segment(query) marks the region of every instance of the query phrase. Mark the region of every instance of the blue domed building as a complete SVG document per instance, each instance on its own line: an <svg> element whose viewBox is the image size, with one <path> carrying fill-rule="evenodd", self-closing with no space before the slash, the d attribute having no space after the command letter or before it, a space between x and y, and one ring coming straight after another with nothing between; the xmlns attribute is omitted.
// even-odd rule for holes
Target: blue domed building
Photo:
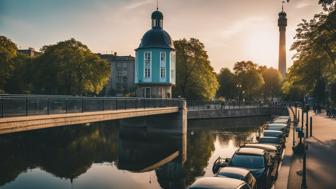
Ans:
<svg viewBox="0 0 336 189"><path fill-rule="evenodd" d="M175 85L176 75L175 65L176 63L175 51L174 47L173 42L170 36L163 28L163 14L157 10L152 13L151 17L152 21L152 28L144 34L142 38L139 46L136 50L135 71L135 83L137 86L137 96L141 97L150 98L172 98L172 86Z"/></svg>

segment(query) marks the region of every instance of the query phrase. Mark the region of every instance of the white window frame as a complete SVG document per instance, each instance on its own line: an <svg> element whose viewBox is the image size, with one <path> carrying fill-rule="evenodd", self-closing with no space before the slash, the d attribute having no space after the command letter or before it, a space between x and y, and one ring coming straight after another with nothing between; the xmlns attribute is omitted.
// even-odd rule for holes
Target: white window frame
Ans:
<svg viewBox="0 0 336 189"><path fill-rule="evenodd" d="M161 82L165 82L166 80L166 62L167 56L166 58L166 53L167 52L163 51L161 52L160 53L160 80Z"/></svg>
<svg viewBox="0 0 336 189"><path fill-rule="evenodd" d="M176 66L176 55L174 51L173 50L170 54L170 81L171 83L175 83L176 81L176 70L175 72Z"/></svg>
<svg viewBox="0 0 336 189"><path fill-rule="evenodd" d="M144 72L143 74L144 82L150 82L152 79L152 52L150 51L145 51L144 53L144 57L143 72ZM147 59L146 55L149 54L149 68L146 67L146 62L147 61L146 57ZM147 72L148 70L148 74ZM148 76L149 74L149 78Z"/></svg>

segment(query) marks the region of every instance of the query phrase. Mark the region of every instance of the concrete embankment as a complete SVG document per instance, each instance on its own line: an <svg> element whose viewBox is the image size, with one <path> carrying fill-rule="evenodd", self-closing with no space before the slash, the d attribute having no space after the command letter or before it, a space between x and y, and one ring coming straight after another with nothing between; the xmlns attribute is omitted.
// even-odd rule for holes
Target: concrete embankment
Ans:
<svg viewBox="0 0 336 189"><path fill-rule="evenodd" d="M188 113L188 120L199 119L211 119L230 118L246 117L267 116L271 116L272 114L276 114L280 112L279 110L275 110L274 108L266 107L258 107L256 108L246 108L226 109L211 109L193 110L189 110Z"/></svg>

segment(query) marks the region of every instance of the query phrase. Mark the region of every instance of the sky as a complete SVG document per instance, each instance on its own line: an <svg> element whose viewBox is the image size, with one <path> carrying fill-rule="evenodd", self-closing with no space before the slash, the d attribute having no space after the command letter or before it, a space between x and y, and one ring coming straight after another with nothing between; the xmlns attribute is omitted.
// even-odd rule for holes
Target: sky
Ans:
<svg viewBox="0 0 336 189"><path fill-rule="evenodd" d="M45 45L49 45L72 38L80 41L87 45L94 53L107 53L116 52L120 55L135 55L134 51L138 46L144 33L151 28L150 15L156 8L156 0L0 0L0 34L9 38L17 44L19 48L25 48L32 47L38 50ZM278 14L281 10L281 0L159 0L159 8L164 14L164 28L171 36L173 40L193 38L197 38L203 42L211 63L217 73L223 66L232 69L235 62L246 60L250 60L258 64L276 68L278 63L278 54L279 32L277 24ZM287 67L293 64L291 58L295 52L289 50L296 32L297 25L304 19L311 19L315 13L321 12L321 7L317 4L318 0L290 0L290 4L285 4L284 8L287 13L288 22L287 33Z"/></svg>

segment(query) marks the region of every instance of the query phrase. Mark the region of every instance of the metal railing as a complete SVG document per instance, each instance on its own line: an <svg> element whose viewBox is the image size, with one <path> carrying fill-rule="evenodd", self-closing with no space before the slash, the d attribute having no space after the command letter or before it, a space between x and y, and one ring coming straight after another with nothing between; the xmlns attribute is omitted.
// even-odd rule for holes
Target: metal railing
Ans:
<svg viewBox="0 0 336 189"><path fill-rule="evenodd" d="M188 108L190 111L207 110L223 110L236 109L255 108L261 108L270 107L270 105L268 104L248 103L243 103L231 102L213 101L206 102L202 101L195 101L187 100Z"/></svg>
<svg viewBox="0 0 336 189"><path fill-rule="evenodd" d="M59 114L66 113L76 113L87 112L102 111L115 110L147 108L172 107L179 107L183 101L182 99L170 99L148 98L124 97L84 97L80 96L34 95L0 95L0 118L9 117L21 116L40 115Z"/></svg>

